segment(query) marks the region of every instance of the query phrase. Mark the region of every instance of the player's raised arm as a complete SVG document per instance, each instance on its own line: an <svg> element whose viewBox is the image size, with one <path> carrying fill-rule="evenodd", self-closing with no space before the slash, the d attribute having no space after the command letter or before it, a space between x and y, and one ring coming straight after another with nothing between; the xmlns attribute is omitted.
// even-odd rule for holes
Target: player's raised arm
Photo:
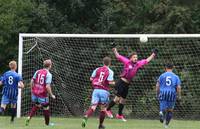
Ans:
<svg viewBox="0 0 200 129"><path fill-rule="evenodd" d="M149 62L158 54L158 49L153 49L152 52L152 54L146 59L148 63Z"/></svg>
<svg viewBox="0 0 200 129"><path fill-rule="evenodd" d="M114 48L112 49L116 57L120 56L119 55L118 50L117 52L117 48Z"/></svg>
<svg viewBox="0 0 200 129"><path fill-rule="evenodd" d="M124 64L128 63L129 61L129 59L123 56L118 53L117 48L114 48L112 49L117 59Z"/></svg>

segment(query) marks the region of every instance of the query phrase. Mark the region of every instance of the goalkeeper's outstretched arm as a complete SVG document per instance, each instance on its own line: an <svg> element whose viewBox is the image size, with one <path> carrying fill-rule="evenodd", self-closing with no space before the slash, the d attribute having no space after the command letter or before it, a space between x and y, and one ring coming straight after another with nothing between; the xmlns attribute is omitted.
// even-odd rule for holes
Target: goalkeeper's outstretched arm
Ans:
<svg viewBox="0 0 200 129"><path fill-rule="evenodd" d="M117 52L117 48L114 48L112 49L116 57L120 56L119 55L118 50Z"/></svg>
<svg viewBox="0 0 200 129"><path fill-rule="evenodd" d="M158 54L158 50L157 49L153 49L152 52L152 54L147 58L147 62L149 62Z"/></svg>

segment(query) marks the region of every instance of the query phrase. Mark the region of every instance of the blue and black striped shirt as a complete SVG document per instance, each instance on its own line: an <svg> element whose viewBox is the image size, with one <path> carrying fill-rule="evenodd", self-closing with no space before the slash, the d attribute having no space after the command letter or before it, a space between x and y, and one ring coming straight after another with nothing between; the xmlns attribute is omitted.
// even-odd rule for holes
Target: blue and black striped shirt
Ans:
<svg viewBox="0 0 200 129"><path fill-rule="evenodd" d="M180 86L181 82L178 76L172 72L166 72L164 73L159 77L158 82L160 86L159 100L162 101L169 101L173 102L176 101L177 87L178 86Z"/></svg>
<svg viewBox="0 0 200 129"><path fill-rule="evenodd" d="M2 82L4 86L3 85L3 89L2 94L6 96L10 99L14 99L17 98L18 94L18 82L22 81L22 77L17 73L14 71L8 71L4 73L1 79Z"/></svg>

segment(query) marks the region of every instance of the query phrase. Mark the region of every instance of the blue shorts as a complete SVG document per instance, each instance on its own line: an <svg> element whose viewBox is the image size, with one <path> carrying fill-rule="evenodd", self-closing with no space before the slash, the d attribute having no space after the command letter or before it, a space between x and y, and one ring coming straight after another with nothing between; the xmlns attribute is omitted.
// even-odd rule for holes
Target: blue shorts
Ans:
<svg viewBox="0 0 200 129"><path fill-rule="evenodd" d="M174 109L175 105L175 100L174 102L164 101L160 101L160 111L164 111L168 109Z"/></svg>
<svg viewBox="0 0 200 129"><path fill-rule="evenodd" d="M17 95L15 98L11 99L4 95L2 97L1 104L16 104L17 102Z"/></svg>
<svg viewBox="0 0 200 129"><path fill-rule="evenodd" d="M91 103L92 105L101 104L108 104L109 100L110 93L108 91L101 89L94 89L92 96L92 100Z"/></svg>
<svg viewBox="0 0 200 129"><path fill-rule="evenodd" d="M43 105L44 104L48 104L49 102L49 101L48 97L43 98L35 96L36 95L32 95L32 102L38 103Z"/></svg>

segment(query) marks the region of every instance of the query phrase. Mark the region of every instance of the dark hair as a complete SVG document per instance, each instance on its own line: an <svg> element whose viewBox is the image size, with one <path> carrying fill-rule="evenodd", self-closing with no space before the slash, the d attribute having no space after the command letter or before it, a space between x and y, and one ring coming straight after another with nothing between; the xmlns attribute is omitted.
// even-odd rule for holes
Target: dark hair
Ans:
<svg viewBox="0 0 200 129"><path fill-rule="evenodd" d="M165 66L165 68L169 69L173 69L174 65L171 63L166 63Z"/></svg>
<svg viewBox="0 0 200 129"><path fill-rule="evenodd" d="M137 55L137 52L132 52L129 56L130 59L133 55Z"/></svg>
<svg viewBox="0 0 200 129"><path fill-rule="evenodd" d="M104 65L108 66L109 65L111 64L111 58L109 57L104 57L103 60Z"/></svg>

